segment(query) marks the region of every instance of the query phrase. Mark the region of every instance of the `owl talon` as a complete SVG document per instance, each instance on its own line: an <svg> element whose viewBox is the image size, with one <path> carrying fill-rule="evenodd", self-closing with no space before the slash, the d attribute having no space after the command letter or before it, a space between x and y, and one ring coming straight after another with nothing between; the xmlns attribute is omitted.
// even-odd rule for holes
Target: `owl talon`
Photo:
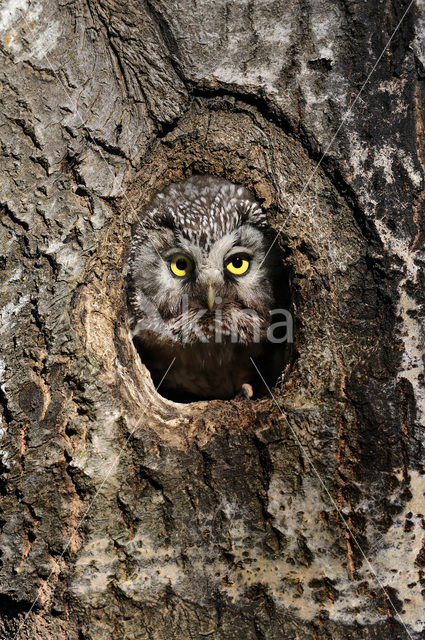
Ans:
<svg viewBox="0 0 425 640"><path fill-rule="evenodd" d="M250 400L253 396L253 389L251 385L247 383L246 383L242 385L241 390L244 397L248 400Z"/></svg>

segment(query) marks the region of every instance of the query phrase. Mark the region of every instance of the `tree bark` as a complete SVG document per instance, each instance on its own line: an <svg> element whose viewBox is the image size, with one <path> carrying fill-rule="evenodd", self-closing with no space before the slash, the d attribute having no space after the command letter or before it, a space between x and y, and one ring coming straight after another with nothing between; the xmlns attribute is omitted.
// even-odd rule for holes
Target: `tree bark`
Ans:
<svg viewBox="0 0 425 640"><path fill-rule="evenodd" d="M340 640L425 638L425 527L423 321L425 3L328 0L209 2L205 0L92 0L63 4L48 0L6 0L0 12L1 151L0 218L1 318L1 499L0 638L84 640L130 639ZM177 404L160 397L135 349L127 327L126 260L132 225L143 205L162 184L196 173L211 173L248 186L262 202L276 231L290 276L295 346L292 360L269 395L249 403L245 399Z"/></svg>

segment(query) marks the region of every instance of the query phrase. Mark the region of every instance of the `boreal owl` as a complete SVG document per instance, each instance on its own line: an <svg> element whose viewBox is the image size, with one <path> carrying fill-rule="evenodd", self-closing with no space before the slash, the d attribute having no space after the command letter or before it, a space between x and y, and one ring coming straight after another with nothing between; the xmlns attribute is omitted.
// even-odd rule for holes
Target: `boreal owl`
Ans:
<svg viewBox="0 0 425 640"><path fill-rule="evenodd" d="M130 322L134 341L156 385L162 380L160 393L174 400L187 401L194 399L232 398L248 383L258 389L258 379L251 358L267 373L271 371L270 362L275 360L276 346L270 343L268 333L272 320L271 310L278 302L283 277L279 266L280 260L264 213L258 203L245 187L211 176L201 175L168 185L156 194L135 224L129 258L129 302L131 310Z"/></svg>

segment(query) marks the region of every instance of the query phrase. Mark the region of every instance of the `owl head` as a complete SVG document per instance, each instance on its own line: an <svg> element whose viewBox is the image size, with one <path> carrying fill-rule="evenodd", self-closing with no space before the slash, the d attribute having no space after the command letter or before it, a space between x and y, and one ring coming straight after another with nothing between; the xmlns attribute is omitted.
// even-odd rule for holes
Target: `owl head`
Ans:
<svg viewBox="0 0 425 640"><path fill-rule="evenodd" d="M150 334L155 341L193 344L197 342L236 341L244 344L264 339L270 322L269 311L275 303L275 291L274 280L277 257L264 212L248 190L242 186L210 176L192 176L183 182L170 184L156 194L144 211L135 226L129 261L130 288L129 299L134 316L132 320L133 336Z"/></svg>

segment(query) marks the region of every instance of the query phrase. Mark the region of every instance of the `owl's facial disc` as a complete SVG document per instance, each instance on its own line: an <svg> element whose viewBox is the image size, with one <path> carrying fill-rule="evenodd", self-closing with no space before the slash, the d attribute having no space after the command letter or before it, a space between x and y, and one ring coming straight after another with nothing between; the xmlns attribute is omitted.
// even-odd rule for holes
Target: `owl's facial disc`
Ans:
<svg viewBox="0 0 425 640"><path fill-rule="evenodd" d="M265 325L267 318L267 310L271 303L271 292L267 265L262 264L266 250L263 233L248 224L243 226L205 245L185 236L181 231L167 236L160 250L163 262L152 275L156 280L155 295L162 320L171 330L178 341L180 333L190 342L215 342L217 334L223 335L223 341L240 334L242 342L249 341L258 324Z"/></svg>

